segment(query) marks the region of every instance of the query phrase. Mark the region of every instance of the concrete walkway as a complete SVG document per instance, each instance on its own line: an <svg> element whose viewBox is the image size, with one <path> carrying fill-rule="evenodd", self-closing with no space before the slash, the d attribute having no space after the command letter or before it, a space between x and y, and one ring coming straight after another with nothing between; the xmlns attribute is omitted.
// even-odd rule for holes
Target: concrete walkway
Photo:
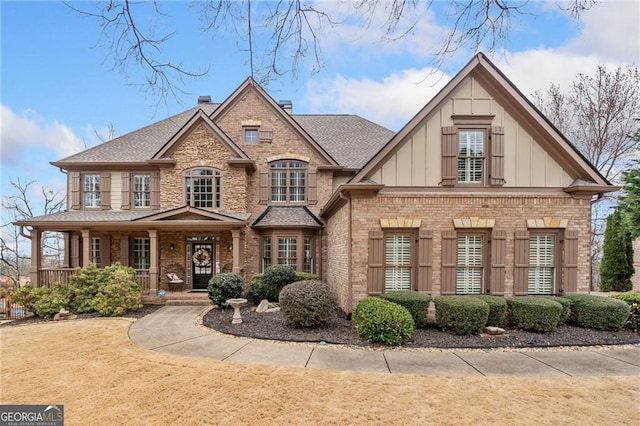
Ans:
<svg viewBox="0 0 640 426"><path fill-rule="evenodd" d="M137 345L143 348L176 355L210 358L225 362L336 370L399 374L418 374L440 376L518 376L551 377L640 375L640 346L606 349L574 350L505 351L494 350L490 351L465 350L451 351L390 349L386 350L373 350L325 346L319 344L275 342L234 337L221 334L197 324L196 320L207 308L200 306L165 306L157 311L134 322L129 331L130 339Z"/></svg>

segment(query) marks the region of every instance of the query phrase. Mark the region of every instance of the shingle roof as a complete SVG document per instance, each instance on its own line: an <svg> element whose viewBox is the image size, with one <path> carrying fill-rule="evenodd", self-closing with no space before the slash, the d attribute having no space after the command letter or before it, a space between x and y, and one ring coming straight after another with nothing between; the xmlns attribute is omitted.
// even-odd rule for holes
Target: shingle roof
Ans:
<svg viewBox="0 0 640 426"><path fill-rule="evenodd" d="M64 222L110 222L115 221L126 222L159 213L156 211L120 211L98 210L76 210L72 211L67 211L59 212L47 215L33 217L24 219L15 223L27 223Z"/></svg>
<svg viewBox="0 0 640 426"><path fill-rule="evenodd" d="M57 164L80 162L142 162L151 158L157 151L161 149L164 145L196 112L200 108L209 116L219 104L211 104L202 104L183 112L124 135L58 161Z"/></svg>
<svg viewBox="0 0 640 426"><path fill-rule="evenodd" d="M309 134L319 144L342 166L350 168L361 168L374 155L394 136L394 132L370 121L355 115L293 115L293 117Z"/></svg>
<svg viewBox="0 0 640 426"><path fill-rule="evenodd" d="M303 227L301 226L319 228L323 226L322 222L309 210L303 206L269 206L254 222L251 226L260 227L290 226Z"/></svg>
<svg viewBox="0 0 640 426"><path fill-rule="evenodd" d="M292 118L323 148L342 166L349 168L361 168L377 151L383 147L394 134L394 132L372 122L355 115L293 115ZM193 116L200 107L208 116L220 105L213 104L202 104L178 114L58 161L54 164L62 166L78 163L98 163L105 162L138 163L151 159Z"/></svg>

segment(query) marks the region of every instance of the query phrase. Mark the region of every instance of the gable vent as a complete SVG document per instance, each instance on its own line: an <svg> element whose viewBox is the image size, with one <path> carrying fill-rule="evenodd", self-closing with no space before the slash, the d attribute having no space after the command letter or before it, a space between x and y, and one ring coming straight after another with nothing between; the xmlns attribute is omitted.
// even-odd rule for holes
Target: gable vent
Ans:
<svg viewBox="0 0 640 426"><path fill-rule="evenodd" d="M211 96L199 96L197 100L198 105L212 102L212 100Z"/></svg>

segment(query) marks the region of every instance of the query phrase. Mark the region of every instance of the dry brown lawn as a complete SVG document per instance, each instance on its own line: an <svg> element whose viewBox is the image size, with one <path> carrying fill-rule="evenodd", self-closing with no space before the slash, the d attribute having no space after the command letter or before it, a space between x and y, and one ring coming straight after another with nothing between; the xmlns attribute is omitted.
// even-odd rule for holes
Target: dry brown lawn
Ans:
<svg viewBox="0 0 640 426"><path fill-rule="evenodd" d="M1 357L1 404L64 404L66 425L120 425L273 424L533 424L573 424L606 425L637 424L640 408L640 382L638 377L543 378L451 378L405 375L371 374L262 366L248 366L200 358L190 358L165 354L138 348L126 336L131 319L95 319L89 320L41 324L0 329Z"/></svg>

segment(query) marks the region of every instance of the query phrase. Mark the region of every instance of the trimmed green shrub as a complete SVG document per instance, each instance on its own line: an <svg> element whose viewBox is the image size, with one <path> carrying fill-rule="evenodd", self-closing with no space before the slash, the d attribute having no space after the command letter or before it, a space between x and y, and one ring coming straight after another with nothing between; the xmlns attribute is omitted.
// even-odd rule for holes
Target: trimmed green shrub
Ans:
<svg viewBox="0 0 640 426"><path fill-rule="evenodd" d="M252 278L249 288L247 292L246 297L249 301L255 305L258 305L261 301L265 299L269 300L269 288L264 284L263 279L263 274L255 274Z"/></svg>
<svg viewBox="0 0 640 426"><path fill-rule="evenodd" d="M634 331L640 331L640 293L624 293L618 295L612 296L613 298L624 301L629 305L630 309L630 313L628 318L625 324L626 327Z"/></svg>
<svg viewBox="0 0 640 426"><path fill-rule="evenodd" d="M523 297L515 297L507 299L510 324L516 328L540 332L548 332L556 330L561 318L563 307L559 302L542 297L534 296L525 296Z"/></svg>
<svg viewBox="0 0 640 426"><path fill-rule="evenodd" d="M508 322L507 311L507 303L505 298L500 296L484 295L470 295L467 297L474 297L484 301L489 305L489 313L486 326L502 327L506 326Z"/></svg>
<svg viewBox="0 0 640 426"><path fill-rule="evenodd" d="M280 307L289 325L296 328L301 327L320 327L328 325L337 315L337 304L335 296L327 284L321 281L315 280L307 280L305 281L299 281L285 286L280 293L279 298Z"/></svg>
<svg viewBox="0 0 640 426"><path fill-rule="evenodd" d="M221 273L213 276L208 283L208 296L212 303L221 308L226 308L227 306L226 300L234 298L242 298L244 287L244 282L241 276L235 273Z"/></svg>
<svg viewBox="0 0 640 426"><path fill-rule="evenodd" d="M354 308L352 318L355 324L356 330L361 337L370 342L378 342L390 345L400 345L410 340L413 334L415 325L412 317L409 311L404 307L392 302L383 299L372 297L368 297L357 303Z"/></svg>
<svg viewBox="0 0 640 426"><path fill-rule="evenodd" d="M572 302L568 299L563 297L553 296L536 296L539 297L544 298L555 301L562 306L562 310L559 321L558 326L565 324L568 321L571 311Z"/></svg>
<svg viewBox="0 0 640 426"><path fill-rule="evenodd" d="M398 292L393 292L382 294L381 298L398 304L405 307L411 314L417 328L423 328L427 326L427 315L428 309L431 299L430 295L413 291L400 291Z"/></svg>
<svg viewBox="0 0 640 426"><path fill-rule="evenodd" d="M266 291L265 290L266 299L272 302L277 302L280 292L284 286L295 282L296 278L296 274L295 270L292 266L284 265L274 265L267 268L262 277L262 281Z"/></svg>
<svg viewBox="0 0 640 426"><path fill-rule="evenodd" d="M438 296L434 300L436 311L436 322L439 327L446 331L461 335L472 334L478 334L483 330L487 323L490 309L488 304L482 300L478 298L463 296Z"/></svg>
<svg viewBox="0 0 640 426"><path fill-rule="evenodd" d="M35 312L35 302L41 297L42 288L34 288L29 284L19 288L13 292L12 297L12 302L16 303L22 307L26 311L31 312Z"/></svg>
<svg viewBox="0 0 640 426"><path fill-rule="evenodd" d="M293 282L304 281L315 280L319 280L319 276L316 274L304 272L297 272L296 270L295 275L295 281Z"/></svg>
<svg viewBox="0 0 640 426"><path fill-rule="evenodd" d="M95 264L89 263L88 267L82 268L78 267L69 279L69 283L65 291L69 302L69 311L76 313L89 312L95 311L94 302L94 298L101 290L107 278L116 267L123 267L118 263L112 267L108 267L103 271L98 270Z"/></svg>
<svg viewBox="0 0 640 426"><path fill-rule="evenodd" d="M584 294L563 296L572 301L572 312L570 317L573 322L580 326L584 327L610 331L617 331L623 328L630 313L630 306L624 301L608 297L599 296Z"/></svg>
<svg viewBox="0 0 640 426"><path fill-rule="evenodd" d="M600 267L600 274L601 280L600 285L601 291L628 291L632 289L631 277L634 275L633 256L632 237L630 233L626 228L624 223L621 209L617 209L607 218L603 246L603 255Z"/></svg>
<svg viewBox="0 0 640 426"><path fill-rule="evenodd" d="M143 306L141 300L141 288L136 278L135 271L131 268L118 265L116 268L112 268L106 272L105 277L106 281L99 292L94 299L94 306L96 311L102 316L118 316L128 311L140 309Z"/></svg>
<svg viewBox="0 0 640 426"><path fill-rule="evenodd" d="M34 312L38 317L45 318L51 318L62 309L67 309L68 301L63 295L56 291L53 291L46 287L42 287L35 290L35 291L39 296L35 302L33 308L34 308Z"/></svg>

